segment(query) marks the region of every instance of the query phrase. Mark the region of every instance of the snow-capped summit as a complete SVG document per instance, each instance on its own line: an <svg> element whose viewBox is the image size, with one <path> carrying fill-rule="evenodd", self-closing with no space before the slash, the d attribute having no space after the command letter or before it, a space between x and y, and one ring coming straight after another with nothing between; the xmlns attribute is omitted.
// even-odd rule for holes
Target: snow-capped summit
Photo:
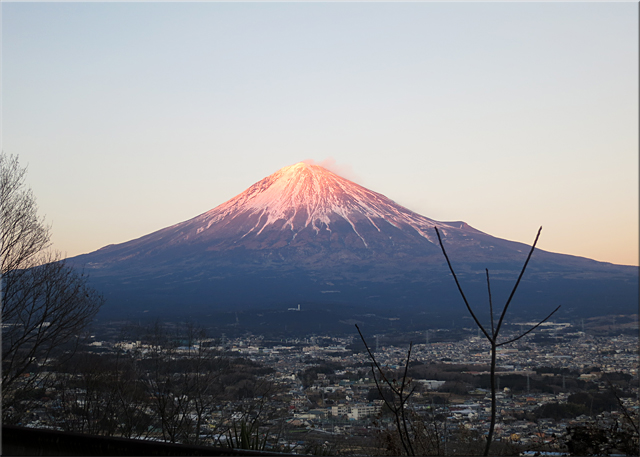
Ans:
<svg viewBox="0 0 640 457"><path fill-rule="evenodd" d="M435 225L444 225L415 213L395 203L386 197L339 176L320 166L302 162L283 168L256 183L240 194L219 206L189 221L189 225L198 234L209 231L236 229L235 235L242 237L257 237L269 229L289 232L292 240L299 231L310 228L317 233L321 231L332 232L335 227L345 222L351 227L351 231L360 238L363 247L368 247L367 238L360 232L381 231L387 224L399 229L412 227L421 237L431 240L435 234L427 231Z"/></svg>

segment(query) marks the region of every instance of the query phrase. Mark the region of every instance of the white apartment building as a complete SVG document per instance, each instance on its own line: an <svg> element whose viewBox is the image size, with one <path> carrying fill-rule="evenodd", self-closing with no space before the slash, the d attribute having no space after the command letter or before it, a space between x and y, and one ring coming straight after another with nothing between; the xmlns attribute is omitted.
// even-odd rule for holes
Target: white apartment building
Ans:
<svg viewBox="0 0 640 457"><path fill-rule="evenodd" d="M332 416L341 416L346 415L349 419L358 420L362 419L369 416L376 415L381 411L381 405L363 404L357 404L355 405L343 405L331 406L331 412Z"/></svg>

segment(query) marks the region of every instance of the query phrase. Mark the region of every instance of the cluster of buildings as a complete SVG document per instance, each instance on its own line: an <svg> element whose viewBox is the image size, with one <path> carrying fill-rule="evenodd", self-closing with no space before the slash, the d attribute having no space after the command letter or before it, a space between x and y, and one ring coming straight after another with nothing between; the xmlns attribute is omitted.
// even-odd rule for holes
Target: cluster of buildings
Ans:
<svg viewBox="0 0 640 457"><path fill-rule="evenodd" d="M592 416L586 415L564 420L532 418L536 410L549 403L565 404L572 391L564 385L569 378L586 382L589 390L603 392L611 388L603 378L606 373L622 373L631 377L629 388L635 391L633 396L621 399L630 413L638 415L638 337L632 333L596 337L566 324L556 325L550 324L538 332L548 337L543 344L537 344L535 332L498 351L498 383L501 376L516 375L526 376L528 388L514 393L508 388L500 388L498 395L498 424L495 431L497 439L515 442L523 445L552 444L560 441L568 426L591 423L595 420L604 423L624 420L623 413L615 410ZM372 378L369 355L366 351L352 352L346 348L352 348L360 341L355 337L293 339L268 348L258 337L231 341L231 350L268 364L278 370L274 378L289 385L292 395L292 415L308 427L349 433L360 428L362 423L380 415L383 401L370 399L372 390L377 388ZM447 421L452 428L462 428L483 434L487 432L490 414L490 393L488 389L470 389L466 395L448 395L440 392L446 381L437 379L412 379L413 385L419 386L412 400L412 409L426 418L436 416ZM484 337L472 336L459 341L413 344L412 363L487 366L491 348ZM388 370L401 370L406 362L407 346L390 346L378 343L373 349L377 362ZM304 387L295 375L306 368L305 358L341 365L329 382L327 376L320 373L312 386ZM529 388L529 379L553 382L559 387L548 393ZM448 398L446 404L434 404L433 399L440 397ZM488 370L471 371L475 375L487 375ZM507 340L517 334L504 333ZM341 420L342 424L337 428L335 423ZM323 400L309 401L320 396Z"/></svg>
<svg viewBox="0 0 640 457"><path fill-rule="evenodd" d="M289 428L313 432L314 437L335 436L368 437L378 432L393 429L393 424L374 378L370 357L357 335L340 337L316 336L270 341L261 336L248 334L243 337L200 340L194 345L177 348L176 357L185 356L202 345L216 349L230 357L241 357L274 369L263 377L278 387L278 394L272 405ZM568 426L593 421L594 417L586 416L557 421L532 416L536 410L549 403L565 404L572 391L564 386L565 376L588 383L590 390L603 391L611 388L602 378L605 373L622 373L631 378L628 387L634 395L621 398L629 414L638 415L638 335L622 334L597 337L565 325L561 328L550 326L541 330L552 337L538 345L535 332L498 351L498 376L519 375L527 377L526 388L513 391L507 387L500 388L498 394L498 422L495 435L498 440L515 443L523 446L558 445ZM415 391L408 405L415 416L426 423L440 424L449 432L464 430L481 435L487 433L490 414L490 393L488 389L475 387L462 392L445 389L452 384L443 379L411 379ZM464 375L486 375L490 346L483 337L475 335L456 341L437 342L437 330L420 343L412 345L411 364L469 366ZM385 337L378 337L372 350L378 364L390 373L401 374L406 362L408 345L385 344ZM139 341L94 341L89 348L105 352L114 350L146 352L152 349ZM529 379L555 382L556 388L544 392L529 387ZM598 420L602 423L625 420L620 410L602 412ZM507 332L504 340L514 337ZM233 404L223 406L233 409Z"/></svg>

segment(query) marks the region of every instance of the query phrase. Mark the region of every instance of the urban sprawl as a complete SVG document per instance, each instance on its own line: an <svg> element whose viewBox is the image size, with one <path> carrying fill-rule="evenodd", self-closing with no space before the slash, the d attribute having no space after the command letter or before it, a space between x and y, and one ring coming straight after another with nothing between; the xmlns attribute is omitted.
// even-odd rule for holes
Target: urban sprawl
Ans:
<svg viewBox="0 0 640 457"><path fill-rule="evenodd" d="M385 403L394 401L357 332L348 336L313 335L302 338L276 338L247 333L241 336L212 335L175 325L133 326L118 322L95 333L73 358L77 362L58 365L34 387L34 393L14 406L14 422L24 426L214 446L228 446L299 453L364 454L392 454L401 452L396 436L396 419ZM631 328L621 331L612 326L600 331L585 331L583 323L545 323L527 336L500 348L497 357L497 422L494 439L501 452L520 454L543 452L570 453L571 430L624 430L638 418L638 352L637 315ZM413 392L405 405L408 419L432 441L425 451L435 454L465 454L478 452L489 427L491 395L489 381L490 346L485 337L471 328L452 337L447 329L432 329L420 333L369 335L362 329L367 344L386 377L399 385L403 378ZM508 340L530 324L524 322L509 326L501 338ZM413 341L409 365L404 378L409 339ZM118 393L120 381L132 393ZM25 374L22 383L28 383L31 375Z"/></svg>

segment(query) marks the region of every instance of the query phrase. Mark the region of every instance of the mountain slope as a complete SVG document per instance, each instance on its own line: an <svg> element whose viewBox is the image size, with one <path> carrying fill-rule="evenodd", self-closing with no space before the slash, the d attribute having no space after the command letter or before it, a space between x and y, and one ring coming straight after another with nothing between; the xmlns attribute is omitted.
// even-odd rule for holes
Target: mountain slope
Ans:
<svg viewBox="0 0 640 457"><path fill-rule="evenodd" d="M132 312L140 307L175 311L188 309L205 311L212 308L281 306L302 301L309 303L337 303L376 307L454 305L458 298L432 227L438 226L456 270L471 290L483 290L484 267L491 269L497 295L507 292L530 248L526 245L493 237L460 222L439 222L410 211L384 196L345 179L317 165L299 163L284 168L256 183L237 196L213 209L189 220L122 244L108 246L92 253L75 257L69 261L86 269L97 287L106 292L110 310L125 309ZM619 266L537 250L534 254L523 288L537 291L522 301L530 306L542 303L566 303L586 309L608 300L616 307L627 307L637 292L637 268Z"/></svg>
<svg viewBox="0 0 640 457"><path fill-rule="evenodd" d="M242 245L248 249L276 249L292 244L296 246L309 242L330 246L338 240L353 248L372 248L379 243L394 245L387 241L394 233L401 237L421 237L432 242L434 235L432 228L436 222L412 212L400 206L383 196L338 176L319 166L300 163L284 168L260 181L232 199L213 209L192 219L119 246L108 246L105 251L112 252L116 249L126 255L133 253L130 249L148 249L155 244L160 248L169 248L176 245L206 244L206 250L220 251ZM295 240L301 233L305 234L304 241Z"/></svg>

